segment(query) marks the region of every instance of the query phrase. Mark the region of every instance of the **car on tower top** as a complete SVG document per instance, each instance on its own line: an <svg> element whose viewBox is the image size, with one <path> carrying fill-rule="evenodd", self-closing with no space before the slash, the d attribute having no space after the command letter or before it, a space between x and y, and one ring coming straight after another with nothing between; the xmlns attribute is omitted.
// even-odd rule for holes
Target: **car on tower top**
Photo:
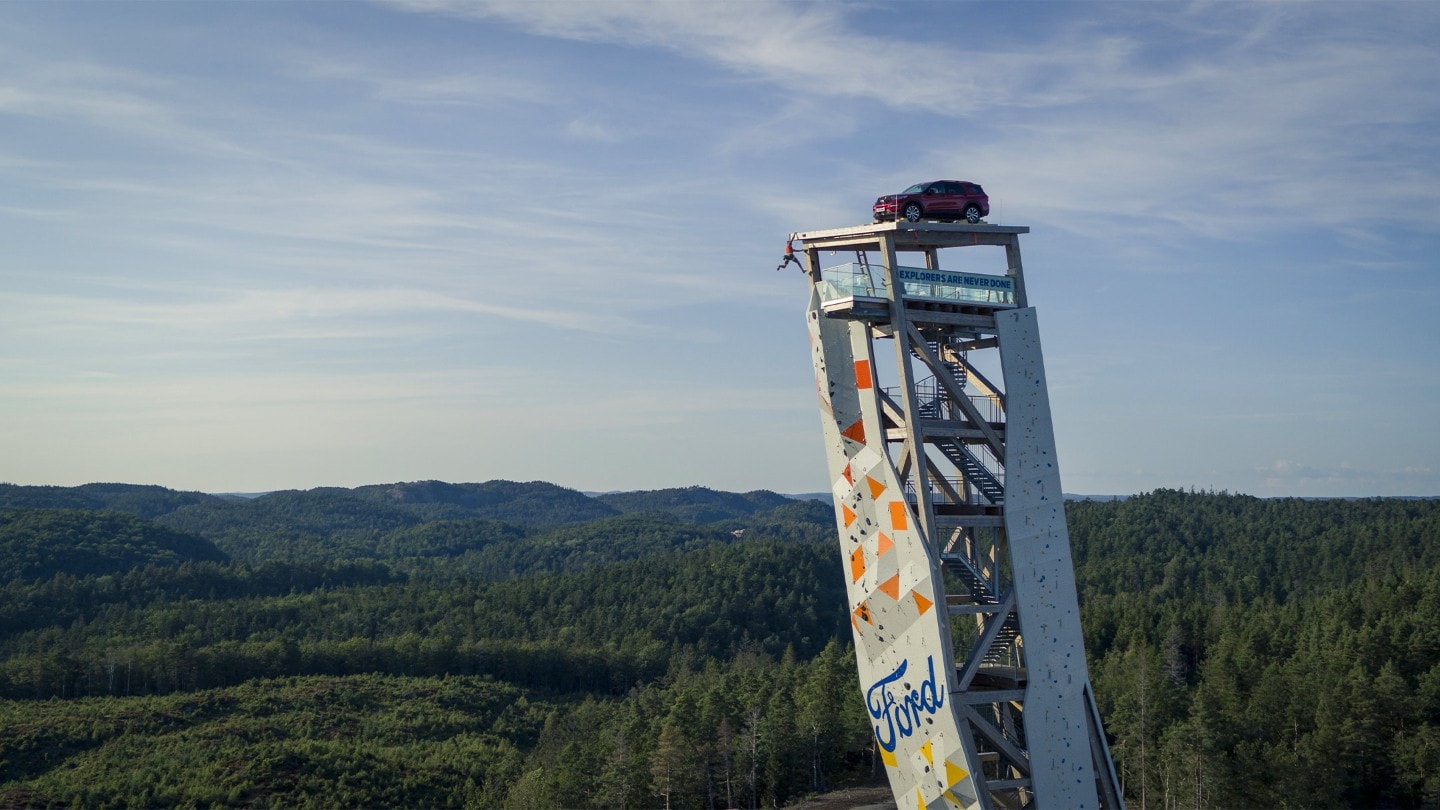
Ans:
<svg viewBox="0 0 1440 810"><path fill-rule="evenodd" d="M915 184L899 194L884 195L876 199L872 209L874 222L902 220L913 222L924 219L943 220L964 220L974 223L989 214L989 197L979 184L968 181L940 180Z"/></svg>

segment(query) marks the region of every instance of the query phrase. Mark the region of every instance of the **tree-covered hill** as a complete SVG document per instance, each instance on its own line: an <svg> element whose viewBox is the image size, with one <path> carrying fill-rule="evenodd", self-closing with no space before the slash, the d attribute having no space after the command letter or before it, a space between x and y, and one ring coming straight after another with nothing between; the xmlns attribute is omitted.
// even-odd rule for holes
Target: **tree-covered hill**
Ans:
<svg viewBox="0 0 1440 810"><path fill-rule="evenodd" d="M808 657L848 631L839 562L830 549L807 544L760 541L702 545L576 572L531 576L490 583L422 578L397 580L363 568L340 569L329 576L288 577L311 588L281 592L271 584L282 571L234 574L225 569L149 570L129 576L127 589L116 579L58 578L40 588L0 588L0 682L0 697L36 698L86 694L144 694L232 685L254 677L313 674L484 674L534 687L611 693L664 674L670 658L680 650L719 660L749 648L777 657L789 649ZM128 600L127 593L151 594L149 601ZM207 588L211 598L192 598Z"/></svg>
<svg viewBox="0 0 1440 810"><path fill-rule="evenodd" d="M528 535L524 529L501 521L482 519L464 519L460 520L434 520L395 530L384 535L373 549L379 559L432 558L451 558L478 552L492 546L511 550L523 542Z"/></svg>
<svg viewBox="0 0 1440 810"><path fill-rule="evenodd" d="M678 660L666 677L616 698L555 698L479 677L323 676L255 679L237 686L160 696L0 702L0 807L81 806L465 807L526 809L556 807L777 807L831 785L830 778L878 767L866 751L868 735L860 703L846 698L855 671L847 650L832 644L808 661L774 661L749 652L697 670Z"/></svg>
<svg viewBox="0 0 1440 810"><path fill-rule="evenodd" d="M420 525L422 519L410 510L364 497L349 489L323 488L306 491L281 491L242 501L224 501L186 506L159 519L164 524L208 538L236 559L258 562L269 560L297 560L320 561L374 556L374 545L383 534Z"/></svg>
<svg viewBox="0 0 1440 810"><path fill-rule="evenodd" d="M144 566L177 566L186 562L223 562L228 558L209 541L121 513L45 508L41 509L0 509L0 579L25 581L50 578L61 573L77 576L113 574Z"/></svg>
<svg viewBox="0 0 1440 810"><path fill-rule="evenodd" d="M517 526L545 528L588 521L615 515L619 512L578 492L542 482L518 483L498 480L480 484L452 484L426 482L274 492L244 501L217 500L183 507L161 518L162 523L212 539L217 545L236 558L256 562L271 560L301 560L324 561L405 553L388 536L438 521L499 521Z"/></svg>
<svg viewBox="0 0 1440 810"><path fill-rule="evenodd" d="M767 490L758 490L745 493L721 492L698 486L633 492L607 493L595 496L597 500L625 513L647 511L668 513L686 521L704 524L749 516L757 512L777 508L793 501L789 498Z"/></svg>
<svg viewBox="0 0 1440 810"><path fill-rule="evenodd" d="M203 537L234 559L254 565L280 561L326 565L345 561L370 560L400 563L404 567L498 579L540 572L574 571L666 551L690 549L712 543L728 543L744 537L784 540L828 541L833 518L828 505L765 494L733 497L749 511L718 523L701 525L666 512L629 512L625 514L578 493L549 485L492 483L481 485L423 484L274 492L251 500L210 499L201 503L189 502L157 521L174 532ZM32 521L26 525L27 542L42 548L51 542L48 532L70 532L68 525ZM527 509L527 500L552 490L569 506ZM460 517L477 512L512 514L528 528L490 518ZM46 501L83 502L81 497L49 492ZM562 515L571 518L586 514L601 515L588 521L551 523ZM61 567L49 572L88 573L92 568Z"/></svg>
<svg viewBox="0 0 1440 810"><path fill-rule="evenodd" d="M667 799L679 807L723 800L728 806L776 805L846 774L870 773L864 719L846 684L854 680L839 562L834 550L829 506L740 496L721 523L699 524L664 511L619 512L602 502L560 491L557 503L523 504L545 488L494 482L489 486L427 484L275 493L248 501L188 503L161 518L217 538L239 553L236 560L0 583L0 805L223 804L398 806L652 806ZM523 709L494 718L481 709L494 694ZM663 758L670 777L660 784L651 765Z"/></svg>
<svg viewBox="0 0 1440 810"><path fill-rule="evenodd" d="M231 688L165 696L0 704L0 807L81 806L489 807L500 807L509 784L522 776L523 749L534 745L550 707L528 701L522 689L477 678L349 677L258 679Z"/></svg>
<svg viewBox="0 0 1440 810"><path fill-rule="evenodd" d="M685 489L593 499L555 487L558 506L522 506L551 485L423 483L271 494L252 504L189 500L156 520L192 523L244 552L230 561L168 563L142 556L128 569L93 574L59 565L55 576L0 581L0 805L325 804L342 795L356 803L530 807L778 806L842 778L863 779L875 767L853 664L834 515L827 503ZM1131 807L1426 807L1440 805L1440 500L1314 501L1163 490L1122 500L1067 503L1092 679ZM30 552L98 514L19 509ZM157 525L131 517L91 537L121 537ZM373 717L397 730L378 747L367 740ZM517 712L490 712L494 700L511 701Z"/></svg>
<svg viewBox="0 0 1440 810"><path fill-rule="evenodd" d="M358 487L353 492L359 497L404 508L423 520L452 519L484 519L500 521L530 528L545 528L594 520L617 515L619 511L575 490L540 481L522 482L494 480L482 483L450 484L432 481Z"/></svg>
<svg viewBox="0 0 1440 810"><path fill-rule="evenodd" d="M1363 579L1376 579L1410 570L1440 570L1440 501L1420 499L1370 499L1348 500L1263 499L1241 495L1158 490L1141 497L1112 501L1081 501L1068 504L1077 564L1091 590L1107 593L1143 592L1162 599L1246 601L1263 596L1282 602L1296 596L1324 592Z"/></svg>
<svg viewBox="0 0 1440 810"><path fill-rule="evenodd" d="M709 525L715 528L740 533L744 538L804 539L809 542L828 543L835 539L836 521L833 506L827 502L788 499L783 503L769 509L760 510L744 516L720 521Z"/></svg>
<svg viewBox="0 0 1440 810"><path fill-rule="evenodd" d="M167 514L185 506L200 504L211 504L224 500L214 496L196 492L181 492L157 486L110 483L93 483L75 487L0 485L0 508L42 508L124 512L146 519L151 519Z"/></svg>
<svg viewBox="0 0 1440 810"><path fill-rule="evenodd" d="M1347 500L1261 499L1238 495L1162 490L1122 501L1087 501L1068 504L1088 653L1093 659L1096 690L1128 793L1168 805L1226 807L1419 807L1440 803L1440 500L1389 499Z"/></svg>
<svg viewBox="0 0 1440 810"><path fill-rule="evenodd" d="M544 529L620 515L620 511L580 492L544 482L495 481L460 484L425 481L356 487L279 491L242 499L173 491L162 487L119 484L90 484L74 487L0 485L0 508L57 508L122 512L153 520L177 530L204 537L235 558L255 562L271 560L326 561L359 557L385 557L400 552L384 536L436 521L498 521L529 529Z"/></svg>
<svg viewBox="0 0 1440 810"><path fill-rule="evenodd" d="M565 527L578 527L624 514L646 522L641 513L663 513L691 524L723 526L725 531L766 528L783 534L809 526L823 529L830 522L827 505L811 501L797 501L771 492L727 493L696 487L592 496L544 482L495 481L459 484L424 481L345 488L276 491L252 498L229 498L125 484L91 484L73 488L0 485L0 508L64 508L123 512L154 520L173 529L206 538L235 559L256 563L274 560L322 562L361 558L386 559L461 555L494 544L512 546L522 538ZM510 553L492 549L480 565L492 569L496 559ZM565 555L573 557L578 540L557 537L553 547L573 546ZM516 571L531 570L535 565L521 565Z"/></svg>
<svg viewBox="0 0 1440 810"><path fill-rule="evenodd" d="M729 532L682 522L664 513L637 513L558 528L529 537L524 543L506 548L495 546L477 555L474 561L489 579L538 572L575 572L602 565L641 558L665 552L692 550L708 545L730 543L736 538Z"/></svg>

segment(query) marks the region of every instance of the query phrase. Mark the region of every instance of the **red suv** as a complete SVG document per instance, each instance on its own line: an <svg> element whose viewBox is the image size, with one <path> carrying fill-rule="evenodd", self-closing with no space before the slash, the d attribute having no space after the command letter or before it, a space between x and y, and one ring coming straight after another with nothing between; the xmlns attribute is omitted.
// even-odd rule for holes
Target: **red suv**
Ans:
<svg viewBox="0 0 1440 810"><path fill-rule="evenodd" d="M913 185L900 194L880 196L875 202L872 211L875 222L903 219L913 222L923 219L963 219L973 223L989 214L989 199L981 186L973 182L943 180Z"/></svg>

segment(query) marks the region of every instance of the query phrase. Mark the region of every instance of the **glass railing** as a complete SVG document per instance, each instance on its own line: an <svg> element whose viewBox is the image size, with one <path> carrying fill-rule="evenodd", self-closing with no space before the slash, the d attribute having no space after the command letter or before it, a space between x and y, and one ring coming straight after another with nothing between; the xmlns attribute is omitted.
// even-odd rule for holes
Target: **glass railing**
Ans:
<svg viewBox="0 0 1440 810"><path fill-rule="evenodd" d="M984 304L999 307L1015 307L1015 292L1014 279L1010 277L908 267L896 267L904 297ZM851 297L887 298L887 288L882 269L853 262L822 269L820 289L822 300L828 301Z"/></svg>
<svg viewBox="0 0 1440 810"><path fill-rule="evenodd" d="M822 300L827 301L850 297L864 297L883 298L887 297L882 274L878 271L872 273L866 266L854 262L821 269L822 280L819 289Z"/></svg>

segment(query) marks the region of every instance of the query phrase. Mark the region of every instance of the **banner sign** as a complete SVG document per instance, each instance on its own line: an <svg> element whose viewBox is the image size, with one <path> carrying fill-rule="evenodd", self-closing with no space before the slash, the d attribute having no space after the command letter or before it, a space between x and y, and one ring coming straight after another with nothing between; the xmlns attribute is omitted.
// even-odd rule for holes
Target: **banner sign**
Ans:
<svg viewBox="0 0 1440 810"><path fill-rule="evenodd" d="M989 275L899 266L895 268L903 296L910 298L925 298L1008 307L1015 306L1015 279L1005 275ZM851 296L882 299L888 296L882 269L852 262L822 269L821 300L829 301Z"/></svg>
<svg viewBox="0 0 1440 810"><path fill-rule="evenodd" d="M897 267L896 271L902 283L923 283L982 290L992 290L1010 294L1014 293L1014 280L1008 276L996 276L960 273L919 268Z"/></svg>

